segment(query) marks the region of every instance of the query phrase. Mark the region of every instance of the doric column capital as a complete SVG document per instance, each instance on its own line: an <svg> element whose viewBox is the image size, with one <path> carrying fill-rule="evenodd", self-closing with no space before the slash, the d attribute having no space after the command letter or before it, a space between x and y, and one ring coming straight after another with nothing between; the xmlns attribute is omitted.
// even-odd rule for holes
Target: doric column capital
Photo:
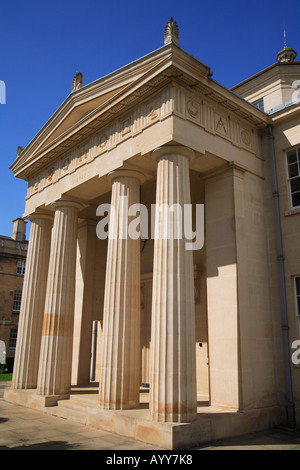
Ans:
<svg viewBox="0 0 300 470"><path fill-rule="evenodd" d="M195 152L191 149L189 147L177 145L167 145L158 148L153 151L152 152L151 157L157 161L162 158L169 158L174 155L179 155L188 158L188 160L191 160L195 158Z"/></svg>
<svg viewBox="0 0 300 470"><path fill-rule="evenodd" d="M74 197L74 198L67 195L64 195L58 200L52 203L51 206L55 209L57 209L61 207L73 207L79 210L83 209L86 205L83 201L79 199Z"/></svg>
<svg viewBox="0 0 300 470"><path fill-rule="evenodd" d="M53 222L53 214L51 211L38 209L33 213L26 216L26 220L27 219L31 222L39 220L48 220L49 222Z"/></svg>
<svg viewBox="0 0 300 470"><path fill-rule="evenodd" d="M118 169L108 173L107 178L111 183L115 180L122 177L133 178L138 179L142 184L145 180L145 175L138 171L129 169Z"/></svg>

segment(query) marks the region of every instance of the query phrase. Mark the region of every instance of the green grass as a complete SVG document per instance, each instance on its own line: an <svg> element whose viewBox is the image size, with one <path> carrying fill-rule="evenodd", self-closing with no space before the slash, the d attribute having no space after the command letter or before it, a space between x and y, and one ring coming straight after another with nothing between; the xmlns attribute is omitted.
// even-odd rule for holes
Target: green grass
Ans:
<svg viewBox="0 0 300 470"><path fill-rule="evenodd" d="M12 379L12 373L0 373L0 382L3 381L11 381Z"/></svg>

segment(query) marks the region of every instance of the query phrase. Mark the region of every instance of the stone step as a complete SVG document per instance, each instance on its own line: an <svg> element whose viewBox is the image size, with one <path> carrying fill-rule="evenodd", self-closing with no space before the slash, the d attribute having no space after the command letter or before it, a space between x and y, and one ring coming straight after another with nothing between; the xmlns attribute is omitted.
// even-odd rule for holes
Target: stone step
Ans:
<svg viewBox="0 0 300 470"><path fill-rule="evenodd" d="M98 404L97 400L91 400L87 398L82 397L71 396L70 399L66 400L62 400L58 402L59 405L59 403L70 408L84 410L87 408L92 408L97 407Z"/></svg>
<svg viewBox="0 0 300 470"><path fill-rule="evenodd" d="M87 419L86 406L83 404L77 403L70 400L59 400L56 406L51 408L51 414L67 419L70 419L78 423L83 424L87 424Z"/></svg>

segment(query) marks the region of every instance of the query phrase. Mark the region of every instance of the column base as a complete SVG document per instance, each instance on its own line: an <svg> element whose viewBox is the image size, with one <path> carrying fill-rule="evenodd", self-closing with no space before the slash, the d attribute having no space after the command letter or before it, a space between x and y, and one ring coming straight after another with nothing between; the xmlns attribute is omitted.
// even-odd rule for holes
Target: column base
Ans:
<svg viewBox="0 0 300 470"><path fill-rule="evenodd" d="M56 406L59 400L63 400L71 398L69 394L61 395L42 395L38 393L36 389L17 389L9 388L4 391L4 397L5 401L34 409L41 411L46 407Z"/></svg>

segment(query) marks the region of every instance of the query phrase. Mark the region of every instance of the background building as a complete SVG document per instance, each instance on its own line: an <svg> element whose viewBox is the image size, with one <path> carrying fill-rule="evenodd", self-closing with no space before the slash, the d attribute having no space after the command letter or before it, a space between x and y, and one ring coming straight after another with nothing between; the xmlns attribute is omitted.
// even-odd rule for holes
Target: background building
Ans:
<svg viewBox="0 0 300 470"><path fill-rule="evenodd" d="M0 340L4 342L6 354L7 368L12 372L13 360L15 353L22 293L26 262L28 242L26 239L26 221L21 218L18 218L13 221L13 225L11 237L4 236L0 236Z"/></svg>

